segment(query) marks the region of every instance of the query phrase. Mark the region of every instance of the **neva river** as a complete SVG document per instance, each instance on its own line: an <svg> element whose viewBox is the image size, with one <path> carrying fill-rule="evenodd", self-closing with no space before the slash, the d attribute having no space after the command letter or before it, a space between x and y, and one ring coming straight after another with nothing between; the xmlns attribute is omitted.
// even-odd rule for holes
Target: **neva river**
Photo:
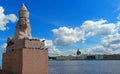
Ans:
<svg viewBox="0 0 120 74"><path fill-rule="evenodd" d="M85 60L83 62L83 60L81 61L51 61L47 62L49 63L49 74L120 74L120 60L99 60L95 61L97 60L91 61L93 60L89 61Z"/></svg>

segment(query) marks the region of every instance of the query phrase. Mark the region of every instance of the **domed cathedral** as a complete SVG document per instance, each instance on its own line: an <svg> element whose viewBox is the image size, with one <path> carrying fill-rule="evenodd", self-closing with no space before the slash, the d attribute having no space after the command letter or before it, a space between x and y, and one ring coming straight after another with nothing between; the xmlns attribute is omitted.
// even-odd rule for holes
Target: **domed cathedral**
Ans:
<svg viewBox="0 0 120 74"><path fill-rule="evenodd" d="M77 52L77 56L79 56L81 53L80 49L78 48Z"/></svg>

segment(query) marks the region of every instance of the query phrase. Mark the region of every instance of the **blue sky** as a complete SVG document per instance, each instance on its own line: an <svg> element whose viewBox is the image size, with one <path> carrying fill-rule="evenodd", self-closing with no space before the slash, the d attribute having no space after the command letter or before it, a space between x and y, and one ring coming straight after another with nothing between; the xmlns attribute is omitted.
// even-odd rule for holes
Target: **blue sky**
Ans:
<svg viewBox="0 0 120 74"><path fill-rule="evenodd" d="M0 0L0 53L1 55L4 51L5 52L6 41L9 36L13 37L14 35L15 26L19 17L18 12L20 8L22 3L24 3L28 9L30 13L30 23L32 30L32 37L34 38L45 39L46 41L46 45L49 49L49 54L50 56L59 55L73 55L79 47L83 54L109 54L120 53L120 5L120 1L118 0L68 0Z"/></svg>

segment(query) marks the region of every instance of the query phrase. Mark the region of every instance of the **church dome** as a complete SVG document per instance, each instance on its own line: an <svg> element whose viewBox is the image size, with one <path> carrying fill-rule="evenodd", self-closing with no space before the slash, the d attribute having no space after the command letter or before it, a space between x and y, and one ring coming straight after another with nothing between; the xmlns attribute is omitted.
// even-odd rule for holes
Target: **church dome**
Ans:
<svg viewBox="0 0 120 74"><path fill-rule="evenodd" d="M78 56L79 54L80 56L81 52L78 48L77 53Z"/></svg>

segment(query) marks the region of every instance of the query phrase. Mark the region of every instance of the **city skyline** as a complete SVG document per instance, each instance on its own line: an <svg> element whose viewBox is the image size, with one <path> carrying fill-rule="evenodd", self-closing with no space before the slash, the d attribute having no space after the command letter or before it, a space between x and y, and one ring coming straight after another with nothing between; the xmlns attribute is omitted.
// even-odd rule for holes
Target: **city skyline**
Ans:
<svg viewBox="0 0 120 74"><path fill-rule="evenodd" d="M2 53L5 52L6 42L7 42L7 38L11 36L12 37L14 36L14 32L16 24L18 20L18 10L19 10L22 3L24 3L28 9L30 13L30 25L32 29L32 37L34 38L38 37L37 38L42 40L45 39L46 41L46 48L48 48L50 57L51 56L62 55L72 55L76 52L79 47L80 51L85 54L111 54L120 53L120 38L119 40L120 34L120 1L116 0L115 1L109 0L92 0L94 1L86 0L74 0L76 1L70 0L42 0L32 1L26 0L28 1L23 0L17 1L19 0L9 1L5 0L1 0L0 5L0 54L1 54L0 58L2 62Z"/></svg>

